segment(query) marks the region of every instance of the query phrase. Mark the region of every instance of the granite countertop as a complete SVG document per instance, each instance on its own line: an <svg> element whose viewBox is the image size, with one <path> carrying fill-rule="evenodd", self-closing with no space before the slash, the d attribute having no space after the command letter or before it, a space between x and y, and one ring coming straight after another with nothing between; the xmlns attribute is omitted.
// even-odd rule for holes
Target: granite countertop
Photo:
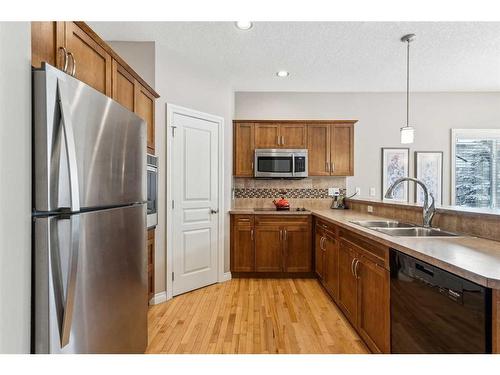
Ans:
<svg viewBox="0 0 500 375"><path fill-rule="evenodd" d="M388 235L349 222L356 220L388 220L385 218L350 210L334 210L328 209L320 210L314 209L306 212L284 211L288 214L310 214L355 232L382 244L397 250L484 286L500 290L500 242L470 236L448 237L396 237ZM252 209L235 209L230 211L230 214L283 214L283 211L256 211Z"/></svg>

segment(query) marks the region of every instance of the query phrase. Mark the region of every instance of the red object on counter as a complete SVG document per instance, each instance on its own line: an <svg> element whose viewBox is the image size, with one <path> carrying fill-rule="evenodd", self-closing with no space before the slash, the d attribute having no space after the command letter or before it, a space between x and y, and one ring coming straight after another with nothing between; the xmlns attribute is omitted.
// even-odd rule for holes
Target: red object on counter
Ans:
<svg viewBox="0 0 500 375"><path fill-rule="evenodd" d="M287 199L284 198L284 196L282 196L281 199L277 200L273 200L273 204L275 205L278 210L283 209L289 209L290 207L290 205Z"/></svg>

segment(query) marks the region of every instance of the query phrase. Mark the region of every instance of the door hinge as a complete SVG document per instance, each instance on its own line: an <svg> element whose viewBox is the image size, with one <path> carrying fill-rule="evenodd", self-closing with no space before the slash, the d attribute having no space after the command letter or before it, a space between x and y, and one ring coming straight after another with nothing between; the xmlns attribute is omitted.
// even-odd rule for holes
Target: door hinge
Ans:
<svg viewBox="0 0 500 375"><path fill-rule="evenodd" d="M174 202L174 201L173 199L171 203L172 203L171 206L173 210L175 205Z"/></svg>
<svg viewBox="0 0 500 375"><path fill-rule="evenodd" d="M174 272L172 272L172 281L174 281Z"/></svg>
<svg viewBox="0 0 500 375"><path fill-rule="evenodd" d="M178 127L174 126L171 126L172 130L172 137L175 137L175 129Z"/></svg>

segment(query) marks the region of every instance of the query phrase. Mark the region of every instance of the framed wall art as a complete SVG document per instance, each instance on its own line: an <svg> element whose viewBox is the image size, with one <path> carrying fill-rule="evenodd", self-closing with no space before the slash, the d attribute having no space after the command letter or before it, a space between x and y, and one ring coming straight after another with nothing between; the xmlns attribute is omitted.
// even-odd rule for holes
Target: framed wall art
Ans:
<svg viewBox="0 0 500 375"><path fill-rule="evenodd" d="M384 196L391 184L399 178L409 176L409 148L382 148L382 199L390 201L408 202L409 195L408 182L404 182L397 186L393 193L393 199L386 199Z"/></svg>
<svg viewBox="0 0 500 375"><path fill-rule="evenodd" d="M443 152L439 151L415 151L415 175L417 179L423 181L435 198L435 205L442 205L443 191ZM423 190L418 184L415 193L415 202L418 204L423 204L424 198Z"/></svg>

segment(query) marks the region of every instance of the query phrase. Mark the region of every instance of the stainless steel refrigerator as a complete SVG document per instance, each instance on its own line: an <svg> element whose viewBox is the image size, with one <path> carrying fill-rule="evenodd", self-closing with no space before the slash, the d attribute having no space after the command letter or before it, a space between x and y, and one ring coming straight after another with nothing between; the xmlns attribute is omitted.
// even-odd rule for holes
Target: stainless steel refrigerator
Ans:
<svg viewBox="0 0 500 375"><path fill-rule="evenodd" d="M45 63L41 69L33 71L33 309L32 351L36 353L143 353L147 344L146 178L146 127L143 120L111 99L71 76Z"/></svg>

